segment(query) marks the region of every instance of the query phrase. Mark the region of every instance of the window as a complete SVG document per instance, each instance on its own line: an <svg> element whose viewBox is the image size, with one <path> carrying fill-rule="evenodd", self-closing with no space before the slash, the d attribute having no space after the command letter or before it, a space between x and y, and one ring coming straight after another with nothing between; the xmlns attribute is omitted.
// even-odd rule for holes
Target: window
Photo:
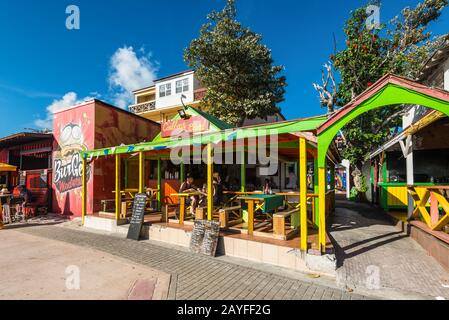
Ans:
<svg viewBox="0 0 449 320"><path fill-rule="evenodd" d="M176 81L176 92L177 94L182 93L182 81L180 80L178 81Z"/></svg>
<svg viewBox="0 0 449 320"><path fill-rule="evenodd" d="M160 87L159 85L159 95L160 97L164 97L166 96L165 89L165 85L161 85Z"/></svg>
<svg viewBox="0 0 449 320"><path fill-rule="evenodd" d="M167 84L159 86L159 97L163 97L170 96L171 94L171 83L167 83Z"/></svg>
<svg viewBox="0 0 449 320"><path fill-rule="evenodd" d="M169 83L165 85L166 87L166 96L170 96L171 94L171 83Z"/></svg>
<svg viewBox="0 0 449 320"><path fill-rule="evenodd" d="M176 81L176 93L178 94L184 92L189 91L189 78L188 80L187 78L182 80Z"/></svg>

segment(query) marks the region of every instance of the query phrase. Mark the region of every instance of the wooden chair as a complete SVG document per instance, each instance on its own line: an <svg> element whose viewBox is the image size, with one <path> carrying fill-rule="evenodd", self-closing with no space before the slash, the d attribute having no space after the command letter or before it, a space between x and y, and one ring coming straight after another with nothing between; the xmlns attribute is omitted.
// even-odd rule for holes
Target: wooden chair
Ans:
<svg viewBox="0 0 449 320"><path fill-rule="evenodd" d="M229 207L223 208L218 211L219 215L219 220L221 229L222 228L228 228L242 223L242 207L240 206L236 206L232 207Z"/></svg>
<svg viewBox="0 0 449 320"><path fill-rule="evenodd" d="M300 212L300 209L296 209L292 210L283 212L279 212L273 215L273 233L276 239L277 238L283 240L287 240L295 231L288 225L287 220L289 217L290 219L292 215Z"/></svg>

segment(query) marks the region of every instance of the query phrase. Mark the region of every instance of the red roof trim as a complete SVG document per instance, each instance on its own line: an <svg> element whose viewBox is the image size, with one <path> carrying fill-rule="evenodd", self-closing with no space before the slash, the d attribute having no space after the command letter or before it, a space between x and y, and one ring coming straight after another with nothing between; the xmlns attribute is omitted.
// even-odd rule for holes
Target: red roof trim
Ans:
<svg viewBox="0 0 449 320"><path fill-rule="evenodd" d="M319 134L326 130L338 121L351 112L361 104L391 84L397 85L441 100L449 102L449 92L441 89L431 88L416 82L410 79L390 74L387 74L370 87L348 104L334 113L329 120L321 125L317 130Z"/></svg>

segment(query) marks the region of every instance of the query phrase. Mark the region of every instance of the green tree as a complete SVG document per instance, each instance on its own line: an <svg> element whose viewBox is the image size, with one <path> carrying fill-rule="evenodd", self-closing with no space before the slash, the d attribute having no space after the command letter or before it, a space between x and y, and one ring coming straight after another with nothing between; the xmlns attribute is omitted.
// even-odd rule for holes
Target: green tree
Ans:
<svg viewBox="0 0 449 320"><path fill-rule="evenodd" d="M245 119L264 118L277 113L281 110L276 105L284 100L286 78L279 74L284 70L283 66L274 66L271 50L261 43L262 36L253 32L248 28L241 25L236 19L236 10L234 0L228 0L225 8L220 12L214 11L208 15L206 24L202 26L199 37L191 42L190 46L185 50L184 57L188 65L195 70L199 80L208 90L202 102L209 107L209 112L223 120L238 126L242 124Z"/></svg>
<svg viewBox="0 0 449 320"><path fill-rule="evenodd" d="M447 6L449 0L425 0L415 7L403 9L401 13L389 22L371 30L367 27L366 22L369 15L367 5L352 12L345 25L346 47L330 57L336 70L340 77L335 105L344 106L372 85L376 81L387 73L391 73L415 79L419 73L426 58L443 44L447 37L433 37L427 28L430 23L437 20L440 16L443 8ZM348 143L342 154L358 167L364 160L368 153L394 135L401 124L401 116L406 109L405 106L390 106L390 107L372 111L361 116L350 123L344 129L344 134Z"/></svg>

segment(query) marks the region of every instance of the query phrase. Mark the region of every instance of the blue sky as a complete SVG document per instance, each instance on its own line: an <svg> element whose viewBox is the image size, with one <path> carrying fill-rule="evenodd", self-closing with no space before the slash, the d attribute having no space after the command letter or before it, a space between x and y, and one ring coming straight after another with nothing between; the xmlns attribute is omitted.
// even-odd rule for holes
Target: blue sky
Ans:
<svg viewBox="0 0 449 320"><path fill-rule="evenodd" d="M223 8L224 0L187 0L157 1L132 0L60 1L53 0L31 1L2 1L0 3L0 38L2 42L0 53L0 105L2 111L6 111L0 121L0 137L29 128L36 128L37 124L48 121L47 108L59 106L94 96L111 103L121 103L129 97L128 91L132 85L139 85L157 76L163 76L187 69L182 57L183 50L198 33L199 28L204 22L208 11ZM333 50L332 32L336 33L339 49L345 44L342 29L350 11L366 3L358 0L318 1L276 0L237 0L238 15L243 24L264 36L264 42L272 49L275 62L284 65L288 83L286 100L281 106L286 118L296 118L324 113L324 109L320 108L312 83L320 80L320 68L328 59ZM412 0L384 0L381 15L382 22L389 20L405 6L414 6L418 1ZM69 30L65 27L66 7L71 4L79 6L81 13L81 30ZM449 31L449 14L447 8L441 19L430 29L437 34ZM129 70L128 62L138 70Z"/></svg>

